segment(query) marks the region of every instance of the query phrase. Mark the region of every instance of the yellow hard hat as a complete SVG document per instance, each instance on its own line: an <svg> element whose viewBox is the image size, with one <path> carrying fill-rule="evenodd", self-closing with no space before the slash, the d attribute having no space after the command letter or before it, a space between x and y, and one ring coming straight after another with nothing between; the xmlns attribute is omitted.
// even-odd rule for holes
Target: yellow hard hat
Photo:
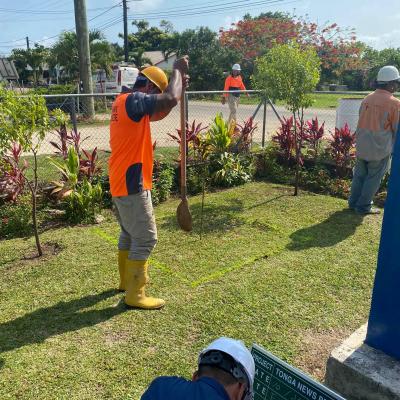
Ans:
<svg viewBox="0 0 400 400"><path fill-rule="evenodd" d="M155 66L150 66L145 68L140 72L145 76L158 87L161 91L161 92L165 92L164 91L168 85L168 79L166 75L163 70Z"/></svg>

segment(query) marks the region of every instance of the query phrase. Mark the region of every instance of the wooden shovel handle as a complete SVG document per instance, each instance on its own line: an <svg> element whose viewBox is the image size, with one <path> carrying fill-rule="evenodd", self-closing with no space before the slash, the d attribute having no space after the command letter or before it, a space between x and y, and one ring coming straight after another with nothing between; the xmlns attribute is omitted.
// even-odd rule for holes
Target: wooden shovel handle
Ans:
<svg viewBox="0 0 400 400"><path fill-rule="evenodd" d="M186 198L186 149L187 145L186 140L186 99L185 88L182 88L182 91L180 107L180 114L181 136L181 150L180 148L181 154L181 197L182 199Z"/></svg>

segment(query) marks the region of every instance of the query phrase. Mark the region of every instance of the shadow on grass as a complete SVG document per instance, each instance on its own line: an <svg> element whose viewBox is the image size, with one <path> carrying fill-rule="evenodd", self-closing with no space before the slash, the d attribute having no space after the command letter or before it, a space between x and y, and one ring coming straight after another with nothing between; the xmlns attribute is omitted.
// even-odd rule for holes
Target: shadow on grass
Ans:
<svg viewBox="0 0 400 400"><path fill-rule="evenodd" d="M233 229L246 223L240 215L244 210L243 200L237 199L231 199L219 204L207 204L207 198L206 196L203 214L203 233L221 232ZM173 231L181 230L180 229L177 223L176 215L172 214L162 219L161 225L162 229ZM197 203L190 206L195 231L199 231L201 222L201 203Z"/></svg>
<svg viewBox="0 0 400 400"><path fill-rule="evenodd" d="M345 210L338 211L329 216L326 220L316 225L298 230L290 235L292 242L287 245L287 250L298 251L314 247L331 247L351 236L355 233L356 228L361 224L363 217L355 213L348 209L343 209Z"/></svg>
<svg viewBox="0 0 400 400"><path fill-rule="evenodd" d="M112 289L95 295L91 295L78 299L66 302L60 302L50 307L42 308L11 321L0 324L0 353L10 351L28 345L36 343L40 343L52 336L78 330L82 328L96 325L126 311L126 309L122 302L116 306L106 308L98 310L81 311L84 309L92 306L117 294L119 291ZM4 364L4 360L0 360L0 369Z"/></svg>

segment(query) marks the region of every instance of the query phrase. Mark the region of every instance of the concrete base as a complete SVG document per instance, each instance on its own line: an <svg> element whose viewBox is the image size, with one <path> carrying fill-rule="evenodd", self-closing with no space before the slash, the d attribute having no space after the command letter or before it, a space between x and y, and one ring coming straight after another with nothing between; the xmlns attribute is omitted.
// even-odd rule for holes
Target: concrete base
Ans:
<svg viewBox="0 0 400 400"><path fill-rule="evenodd" d="M337 348L333 350L328 360L325 380L325 384L330 388L349 400L400 400L400 362L369 346L363 343L366 337L367 325L366 324L356 331Z"/></svg>

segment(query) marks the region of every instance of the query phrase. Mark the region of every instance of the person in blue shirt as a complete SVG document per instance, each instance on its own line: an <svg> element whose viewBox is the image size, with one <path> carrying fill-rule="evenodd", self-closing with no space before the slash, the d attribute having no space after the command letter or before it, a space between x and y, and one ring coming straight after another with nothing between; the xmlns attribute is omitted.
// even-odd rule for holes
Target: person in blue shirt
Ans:
<svg viewBox="0 0 400 400"><path fill-rule="evenodd" d="M198 368L190 381L180 377L172 377L164 376L156 378L150 385L141 398L141 400L199 400L203 399L212 400L249 400L253 399L253 386L255 371L255 365L252 355L242 342L231 338L222 337L212 342L209 346L200 353L198 360Z"/></svg>

